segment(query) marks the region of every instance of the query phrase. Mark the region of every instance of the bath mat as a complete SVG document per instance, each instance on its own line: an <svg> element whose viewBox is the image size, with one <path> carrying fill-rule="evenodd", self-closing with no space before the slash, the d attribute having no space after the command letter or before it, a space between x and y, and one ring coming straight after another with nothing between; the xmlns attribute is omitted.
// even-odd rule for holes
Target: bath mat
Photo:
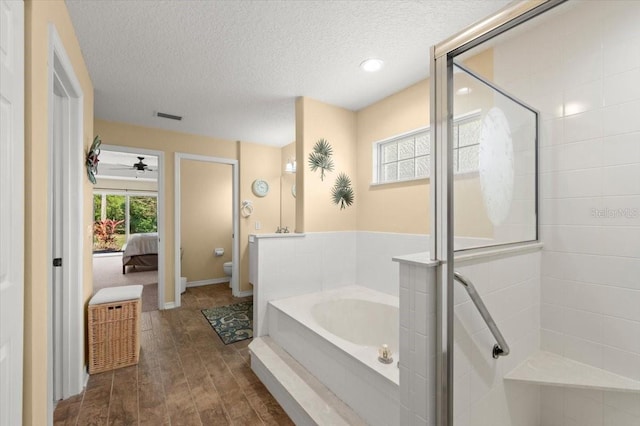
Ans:
<svg viewBox="0 0 640 426"><path fill-rule="evenodd" d="M225 345L248 339L253 337L253 302L249 301L235 304L217 307L202 310L202 313L209 322L214 330L218 334Z"/></svg>

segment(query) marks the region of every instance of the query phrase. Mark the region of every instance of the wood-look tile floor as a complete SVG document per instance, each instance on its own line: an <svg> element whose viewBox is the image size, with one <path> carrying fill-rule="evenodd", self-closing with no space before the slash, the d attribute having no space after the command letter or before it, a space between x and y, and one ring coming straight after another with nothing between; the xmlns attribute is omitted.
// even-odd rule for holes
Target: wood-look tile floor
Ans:
<svg viewBox="0 0 640 426"><path fill-rule="evenodd" d="M249 300L251 298L233 298L227 285L211 285L202 287L189 288L183 296L181 308L171 310L144 312L141 317L141 351L138 365L91 375L84 393L59 402L54 413L54 425L61 425L292 425L291 420L251 370L247 340L225 346L199 310Z"/></svg>

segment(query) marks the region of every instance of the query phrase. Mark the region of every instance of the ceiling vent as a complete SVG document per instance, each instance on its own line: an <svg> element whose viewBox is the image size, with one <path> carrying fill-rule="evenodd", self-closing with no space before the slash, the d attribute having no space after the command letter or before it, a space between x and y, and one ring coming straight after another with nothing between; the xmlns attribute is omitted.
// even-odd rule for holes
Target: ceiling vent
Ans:
<svg viewBox="0 0 640 426"><path fill-rule="evenodd" d="M183 117L181 116L174 115L161 112L156 112L156 116L162 118L170 119L172 120L181 121Z"/></svg>

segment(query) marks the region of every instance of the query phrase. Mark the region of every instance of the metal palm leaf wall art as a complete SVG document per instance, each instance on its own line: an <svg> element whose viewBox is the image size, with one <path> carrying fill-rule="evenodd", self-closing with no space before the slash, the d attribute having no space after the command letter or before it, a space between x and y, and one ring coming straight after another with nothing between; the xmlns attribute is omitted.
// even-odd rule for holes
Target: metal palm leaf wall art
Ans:
<svg viewBox="0 0 640 426"><path fill-rule="evenodd" d="M88 178L92 184L96 184L96 177L100 151L101 139L96 135L92 144L87 153L85 162L87 173Z"/></svg>
<svg viewBox="0 0 640 426"><path fill-rule="evenodd" d="M309 155L309 159L308 159L310 170L314 172L319 169L321 174L320 175L322 181L324 180L325 172L331 172L334 168L334 163L332 157L333 153L333 149L326 139L322 138L315 143L312 151Z"/></svg>
<svg viewBox="0 0 640 426"><path fill-rule="evenodd" d="M333 148L325 138L320 138L315 144L308 158L309 167L312 172L320 170L320 178L324 182L325 173L334 171ZM334 185L331 190L331 196L333 203L340 206L340 211L352 205L355 199L355 194L352 185L351 179L344 172L340 172L337 177Z"/></svg>
<svg viewBox="0 0 640 426"><path fill-rule="evenodd" d="M340 206L340 210L342 210L349 206L353 204L355 198L355 194L353 189L351 186L351 179L345 173L341 172L336 179L334 186L332 189L332 199L333 203Z"/></svg>

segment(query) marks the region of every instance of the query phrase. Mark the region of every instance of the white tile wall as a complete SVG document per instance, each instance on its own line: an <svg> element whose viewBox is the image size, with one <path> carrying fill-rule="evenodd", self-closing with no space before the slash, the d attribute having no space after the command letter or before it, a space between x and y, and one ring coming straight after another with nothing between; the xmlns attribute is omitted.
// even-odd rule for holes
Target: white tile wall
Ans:
<svg viewBox="0 0 640 426"><path fill-rule="evenodd" d="M357 244L356 262L357 260L356 284L392 295L398 296L399 283L399 271L398 264L392 261L393 256L398 256L429 251L429 236L422 234L405 234L359 231L356 238Z"/></svg>
<svg viewBox="0 0 640 426"><path fill-rule="evenodd" d="M590 1L569 3L559 7L555 16L528 32L523 32L494 48L495 83L542 111L541 170L540 182L541 202L540 220L542 240L545 244L542 260L541 295L541 348L636 379L640 376L640 204L640 64L640 1ZM541 425L640 425L640 400L638 395L545 388L542 393ZM547 48L553 39L553 49Z"/></svg>
<svg viewBox="0 0 640 426"><path fill-rule="evenodd" d="M254 333L258 336L268 335L268 323L266 319L267 303L271 300L311 293L353 284L356 280L356 232L337 232L333 233L308 233L303 236L272 238L257 238L250 245L250 250L254 251L254 265L257 269L254 285Z"/></svg>

